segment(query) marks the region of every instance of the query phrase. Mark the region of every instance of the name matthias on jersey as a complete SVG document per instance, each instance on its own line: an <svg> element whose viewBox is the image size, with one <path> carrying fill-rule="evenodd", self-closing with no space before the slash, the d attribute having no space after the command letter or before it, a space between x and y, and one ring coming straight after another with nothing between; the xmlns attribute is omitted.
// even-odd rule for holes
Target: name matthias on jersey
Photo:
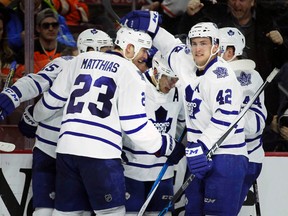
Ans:
<svg viewBox="0 0 288 216"><path fill-rule="evenodd" d="M111 72L116 73L120 65L117 63L101 59L83 59L82 66L81 64L81 69L97 69Z"/></svg>

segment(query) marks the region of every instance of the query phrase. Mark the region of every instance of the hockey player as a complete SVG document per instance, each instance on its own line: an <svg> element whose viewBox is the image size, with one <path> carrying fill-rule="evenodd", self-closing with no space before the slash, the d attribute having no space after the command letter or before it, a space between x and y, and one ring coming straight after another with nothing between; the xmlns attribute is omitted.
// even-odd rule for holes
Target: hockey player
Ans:
<svg viewBox="0 0 288 216"><path fill-rule="evenodd" d="M44 97L34 106L33 117L36 121L40 122L54 115L56 111L65 105L64 109L59 138L56 150L57 154L56 161L57 170L56 183L56 194L54 216L63 215L80 215L83 210L91 206L97 215L125 216L125 185L123 167L121 163L122 141L122 132L126 134L133 142L142 147L142 150L162 156L170 155L175 146L175 140L168 134L160 134L145 114L145 83L141 74L131 60L139 57L145 60L147 56L147 49L151 48L152 42L150 36L146 33L122 27L118 30L115 42L115 50L108 53L94 52L83 53L72 59L69 64L61 65L63 72L58 75L49 91L44 93ZM62 80L66 81L64 86Z"/></svg>
<svg viewBox="0 0 288 216"><path fill-rule="evenodd" d="M219 28L220 38L220 52L221 57L228 62L234 71L243 89L243 106L245 106L263 83L263 81L259 73L255 69L255 62L249 59L240 59L243 53L243 50L245 46L245 37L237 28L231 27ZM264 102L264 92L256 100L244 116L245 121L245 125L244 129L245 133L245 139L247 146L249 161L248 169L243 186L239 207L239 212L247 194L249 190L260 174L262 167L262 162L264 158L264 153L262 139L262 133L264 129L267 115L267 111Z"/></svg>
<svg viewBox="0 0 288 216"><path fill-rule="evenodd" d="M32 216L51 216L54 208L55 192L56 164L56 152L55 152L59 134L63 110L58 111L54 116L49 119L39 123L35 122L31 115L33 107L29 105L25 110L21 121L18 126L23 135L29 138L35 138L35 144L33 149L32 174L33 208L35 209ZM62 65L68 64L74 57L61 57L54 60L45 67L37 74L32 73L20 79L10 88L4 90L0 95L0 104L2 111L2 118L13 111L20 103L36 97L50 88L55 79L62 70ZM79 34L77 44L79 52L85 52L91 50L104 51L113 46L112 39L103 31L92 28L85 30ZM86 210L85 214L90 215L90 208ZM11 102L10 98L14 98Z"/></svg>
<svg viewBox="0 0 288 216"><path fill-rule="evenodd" d="M152 68L146 72L144 76L146 81L145 106L147 116L153 123L160 133L168 133L173 137L175 137L177 123L182 132L185 125L182 94L176 86L178 78L175 74L169 67L160 52L158 50L152 60ZM144 151L137 145L136 145L129 139L126 136L123 142L124 166L124 171L126 186L126 195L127 199L126 204L127 216L137 215L142 205L145 201L149 191L156 179L160 171L167 159L166 157L160 157L158 158L154 155ZM174 162L171 162L157 189L157 193L155 193L146 210L145 215L158 215L161 210L167 205L171 196L173 196L173 190ZM183 144L183 157L185 148Z"/></svg>
<svg viewBox="0 0 288 216"><path fill-rule="evenodd" d="M189 170L196 176L188 187L185 192L187 200L186 208L186 215L237 215L242 186L247 169L248 162L244 131L244 122L243 120L238 123L227 138L223 142L221 146L214 154L211 160L207 159L206 154L212 146L227 130L230 125L240 112L241 106L242 91L239 83L236 78L235 74L227 62L217 55L219 48L219 38L218 29L215 24L207 22L197 24L191 28L188 35L191 46L191 51L183 44L172 35L159 26L159 17L157 12L137 11L132 11L121 19L121 23L135 29L147 30L153 38L153 45L163 53L167 54L168 63L173 71L175 72L184 88L184 97L188 144L186 148L186 157Z"/></svg>

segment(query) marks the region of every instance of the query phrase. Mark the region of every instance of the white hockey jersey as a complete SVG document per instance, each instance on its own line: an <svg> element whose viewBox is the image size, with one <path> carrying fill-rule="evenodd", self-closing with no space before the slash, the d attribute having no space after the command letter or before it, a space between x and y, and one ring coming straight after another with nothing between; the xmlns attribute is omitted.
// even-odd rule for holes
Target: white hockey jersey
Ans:
<svg viewBox="0 0 288 216"><path fill-rule="evenodd" d="M165 53L170 67L178 76L180 81L183 86L184 96L184 104L187 128L187 138L189 142L196 142L200 139L210 149L227 130L230 125L240 112L242 100L242 90L240 85L236 78L235 74L231 68L221 57L217 57L208 64L204 73L198 74L193 58L188 48L172 35L161 27L153 40L153 44L162 54ZM242 119L231 132L214 154L226 154L243 155L247 156L247 151L244 132L244 119Z"/></svg>
<svg viewBox="0 0 288 216"><path fill-rule="evenodd" d="M173 88L166 95L156 90L156 88L152 83L150 75L146 74L152 71L151 70L145 74L146 81L145 104L146 112L149 119L151 121L161 134L164 133L169 133L174 139L176 134L176 127L178 123L180 130L185 127L185 119L183 105L183 97L181 93L177 87ZM137 145L133 144L130 139L124 136L123 141L123 150L128 161L124 164L124 173L126 177L140 181L155 181L160 171L167 159L167 157L157 157L144 151ZM170 178L174 176L174 168L171 164L166 171L162 179Z"/></svg>
<svg viewBox="0 0 288 216"><path fill-rule="evenodd" d="M51 87L54 81L58 75L62 70L62 66L67 64L75 57L68 56L64 56L55 59L49 63L36 74L32 73L18 80L14 85L21 93L20 102L23 102L34 98L40 95ZM45 153L54 158L56 158L56 152L55 152L60 130L61 123L63 110L60 110L50 118L39 123L37 128L35 142L34 147L38 148Z"/></svg>
<svg viewBox="0 0 288 216"><path fill-rule="evenodd" d="M252 162L260 163L263 161L265 154L264 154L262 138L262 133L264 129L267 116L267 111L264 102L264 93L262 93L255 101L250 108L246 113L244 117L245 121L245 128L244 126L245 134L245 138L247 146L249 161ZM229 63L234 71L241 86L243 90L243 105L247 104L254 95L258 89L263 83L263 81L259 73L254 69L255 65L254 61L246 59L236 60Z"/></svg>
<svg viewBox="0 0 288 216"><path fill-rule="evenodd" d="M44 93L44 97L35 105L33 116L36 121L40 122L52 116L58 110L65 105L63 115L60 133L56 151L58 153L69 154L102 159L121 158L122 146L122 130L128 135L130 139L145 151L153 153L160 149L162 142L162 136L148 119L145 110L145 82L140 72L133 64L118 54L110 54L90 51L92 52L82 53L69 62L69 64L63 65L63 71L58 75L49 91Z"/></svg>

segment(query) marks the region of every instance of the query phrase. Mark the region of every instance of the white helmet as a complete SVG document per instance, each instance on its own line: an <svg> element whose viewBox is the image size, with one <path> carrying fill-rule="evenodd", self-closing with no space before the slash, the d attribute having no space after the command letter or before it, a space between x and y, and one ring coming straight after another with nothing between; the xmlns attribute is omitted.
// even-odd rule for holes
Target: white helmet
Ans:
<svg viewBox="0 0 288 216"><path fill-rule="evenodd" d="M203 37L207 37L211 38L212 48L211 46L210 56L206 63L203 65L197 65L196 63L196 67L200 69L200 68L204 68L209 62L211 58L219 52L219 46L218 48L214 53L212 52L215 45L219 45L219 30L216 24L211 22L201 22L197 24L193 26L192 25L191 31L190 29L188 36L190 44L192 38Z"/></svg>
<svg viewBox="0 0 288 216"><path fill-rule="evenodd" d="M158 72L157 75L156 79L159 80L160 80L162 75L164 74L165 75L173 78L177 78L177 76L170 68L167 64L167 62L164 58L160 51L157 51L155 55L153 56L152 63L152 68L154 69L156 68Z"/></svg>
<svg viewBox="0 0 288 216"><path fill-rule="evenodd" d="M150 49L152 46L152 40L150 36L146 33L142 31L138 31L131 29L127 27L121 27L117 32L116 38L115 40L115 44L119 46L123 51L125 51L126 48L128 44L130 44L134 45L134 49L135 53L134 57L132 59L137 55L141 48L143 48ZM126 59L125 52L124 53L124 55Z"/></svg>
<svg viewBox="0 0 288 216"><path fill-rule="evenodd" d="M156 88L159 92L160 90L160 85L159 87L160 80L163 74L164 75L165 75L172 78L177 78L177 76L170 68L167 63L167 60L165 60L163 55L159 52L161 51L157 51L153 57L152 62L152 67L153 71L155 69L157 70L157 74L154 75L156 80Z"/></svg>
<svg viewBox="0 0 288 216"><path fill-rule="evenodd" d="M218 28L216 24L211 22L202 22L193 26L189 32L188 37L189 39L197 37L210 37L213 45L218 44L219 44L219 32Z"/></svg>
<svg viewBox="0 0 288 216"><path fill-rule="evenodd" d="M234 55L232 59L230 61L234 59L237 56L239 56L243 54L243 50L245 47L245 38L244 36L237 28L233 27L224 27L226 28L221 28L219 29L220 41L220 52L222 57L223 55L226 50L228 46L233 46L235 49Z"/></svg>
<svg viewBox="0 0 288 216"><path fill-rule="evenodd" d="M77 41L77 46L79 53L87 52L87 49L90 47L94 49L96 51L101 51L99 50L103 47L113 47L113 41L111 37L106 33L100 30L94 28L90 28L90 29L85 30L79 34Z"/></svg>

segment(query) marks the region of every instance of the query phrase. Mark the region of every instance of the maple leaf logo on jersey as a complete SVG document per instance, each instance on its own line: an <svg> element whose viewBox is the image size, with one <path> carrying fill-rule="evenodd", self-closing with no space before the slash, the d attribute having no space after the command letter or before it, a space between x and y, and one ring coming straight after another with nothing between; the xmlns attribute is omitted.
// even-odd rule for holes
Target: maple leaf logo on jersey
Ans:
<svg viewBox="0 0 288 216"><path fill-rule="evenodd" d="M167 115L168 111L166 110L161 106L155 111L155 114L156 120L150 119L154 125L158 130L161 134L164 133L168 133L171 127L172 119L173 118L168 118L167 120Z"/></svg>
<svg viewBox="0 0 288 216"><path fill-rule="evenodd" d="M195 113L196 115L199 111L200 113L200 108L201 100L196 98L192 100L194 92L191 87L192 86L188 86L185 90L185 96L186 104L188 112L190 119L195 119Z"/></svg>
<svg viewBox="0 0 288 216"><path fill-rule="evenodd" d="M240 76L237 77L237 80L240 82L241 86L247 86L251 84L252 84L251 79L251 75L250 73L246 73L243 71L241 71Z"/></svg>
<svg viewBox="0 0 288 216"><path fill-rule="evenodd" d="M222 67L217 67L214 71L213 69L213 74L214 72L217 76L217 78L223 78L227 76L228 76L227 69L228 68Z"/></svg>

